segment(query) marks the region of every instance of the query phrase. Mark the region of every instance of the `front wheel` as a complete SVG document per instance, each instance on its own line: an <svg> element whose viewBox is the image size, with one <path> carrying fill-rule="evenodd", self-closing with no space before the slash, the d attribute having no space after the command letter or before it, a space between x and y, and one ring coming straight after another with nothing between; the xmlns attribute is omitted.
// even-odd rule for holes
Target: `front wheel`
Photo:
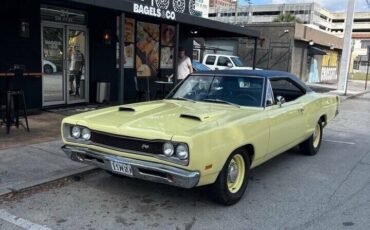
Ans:
<svg viewBox="0 0 370 230"><path fill-rule="evenodd" d="M317 154L321 145L323 129L322 122L320 121L319 120L315 127L314 133L305 141L300 144L299 146L302 153L312 156Z"/></svg>
<svg viewBox="0 0 370 230"><path fill-rule="evenodd" d="M251 162L250 163L250 158L245 150L240 149L235 151L230 155L218 177L215 183L211 187L211 194L213 199L217 202L226 205L232 205L236 203L240 200L244 193L247 187L249 171Z"/></svg>

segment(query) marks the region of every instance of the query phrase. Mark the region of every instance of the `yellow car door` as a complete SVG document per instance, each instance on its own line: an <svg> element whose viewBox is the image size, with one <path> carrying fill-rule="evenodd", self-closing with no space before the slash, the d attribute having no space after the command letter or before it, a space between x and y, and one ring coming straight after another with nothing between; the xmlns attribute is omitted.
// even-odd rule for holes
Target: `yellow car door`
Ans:
<svg viewBox="0 0 370 230"><path fill-rule="evenodd" d="M293 84L289 79L280 78L276 80L268 80L267 83L266 106L266 111L268 116L269 128L269 138L267 158L270 158L284 151L285 151L299 143L305 134L305 128L304 105L298 98L306 94Z"/></svg>
<svg viewBox="0 0 370 230"><path fill-rule="evenodd" d="M301 140L301 139L304 134L304 112L302 104L294 101L282 104L282 106L276 105L270 107L268 111L268 117L270 128L270 134L268 151L270 156L271 157L296 145L297 141Z"/></svg>

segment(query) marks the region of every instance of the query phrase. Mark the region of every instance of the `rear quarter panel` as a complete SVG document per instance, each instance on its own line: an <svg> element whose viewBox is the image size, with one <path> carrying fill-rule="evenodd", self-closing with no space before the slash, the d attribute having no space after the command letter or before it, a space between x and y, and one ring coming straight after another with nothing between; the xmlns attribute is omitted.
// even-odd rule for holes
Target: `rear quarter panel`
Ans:
<svg viewBox="0 0 370 230"><path fill-rule="evenodd" d="M325 124L329 123L331 120L335 118L336 114L339 104L339 97L335 95L319 94L312 92L313 93L308 93L305 97L301 99L301 103L304 105L305 123L305 137L303 138L308 138L313 132L316 124L323 115L325 119Z"/></svg>

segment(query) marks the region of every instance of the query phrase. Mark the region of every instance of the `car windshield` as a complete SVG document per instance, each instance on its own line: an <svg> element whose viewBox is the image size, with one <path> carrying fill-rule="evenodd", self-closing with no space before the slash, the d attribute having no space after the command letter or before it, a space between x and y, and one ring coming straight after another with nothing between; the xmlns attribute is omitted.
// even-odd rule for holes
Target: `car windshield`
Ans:
<svg viewBox="0 0 370 230"><path fill-rule="evenodd" d="M262 107L262 95L264 82L263 78L255 76L221 76L199 75L191 75L183 81L177 88L168 95L166 99L186 100L194 102L201 101L211 103L219 103L228 104L231 106L245 106Z"/></svg>
<svg viewBox="0 0 370 230"><path fill-rule="evenodd" d="M231 57L232 61L234 62L235 66L240 67L245 67L246 66L243 62L239 57Z"/></svg>

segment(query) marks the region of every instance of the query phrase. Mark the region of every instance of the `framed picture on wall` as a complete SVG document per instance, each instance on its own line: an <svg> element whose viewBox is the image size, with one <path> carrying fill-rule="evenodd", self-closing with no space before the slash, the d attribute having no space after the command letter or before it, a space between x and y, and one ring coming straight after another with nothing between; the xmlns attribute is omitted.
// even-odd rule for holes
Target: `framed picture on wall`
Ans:
<svg viewBox="0 0 370 230"><path fill-rule="evenodd" d="M131 18L125 18L124 33L124 42L127 43L134 43L135 25L135 20Z"/></svg>
<svg viewBox="0 0 370 230"><path fill-rule="evenodd" d="M164 46L172 46L174 45L175 31L175 27L170 25L164 24L162 24L161 27L161 45Z"/></svg>
<svg viewBox="0 0 370 230"><path fill-rule="evenodd" d="M160 68L167 69L172 69L173 67L173 57L174 53L173 51L173 47L162 47L161 50L161 57Z"/></svg>
<svg viewBox="0 0 370 230"><path fill-rule="evenodd" d="M134 43L127 43L129 44L125 44L124 51L125 58L124 67L127 68L133 68L134 66Z"/></svg>
<svg viewBox="0 0 370 230"><path fill-rule="evenodd" d="M136 69L138 77L144 77L157 76L158 72L159 64L159 25L150 23L142 22L137 22L136 41Z"/></svg>

